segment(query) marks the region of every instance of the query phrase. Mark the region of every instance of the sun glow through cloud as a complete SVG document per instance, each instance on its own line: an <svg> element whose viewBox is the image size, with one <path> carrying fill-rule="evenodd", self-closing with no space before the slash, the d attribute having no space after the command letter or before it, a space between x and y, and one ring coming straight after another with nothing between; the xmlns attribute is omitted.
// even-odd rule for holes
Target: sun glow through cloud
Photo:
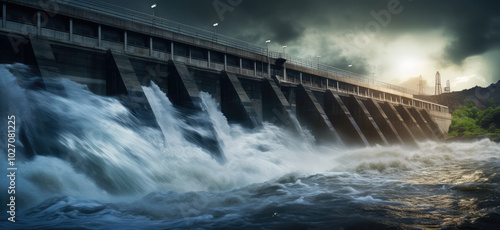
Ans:
<svg viewBox="0 0 500 230"><path fill-rule="evenodd" d="M395 67L398 73L399 73L403 76L412 76L416 74L420 71L422 61L414 57L403 57L398 60L395 60L396 65Z"/></svg>

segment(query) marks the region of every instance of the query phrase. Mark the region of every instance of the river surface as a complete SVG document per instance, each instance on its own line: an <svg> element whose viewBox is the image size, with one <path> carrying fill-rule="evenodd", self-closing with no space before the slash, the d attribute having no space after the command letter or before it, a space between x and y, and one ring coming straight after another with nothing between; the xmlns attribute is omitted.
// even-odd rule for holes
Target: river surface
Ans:
<svg viewBox="0 0 500 230"><path fill-rule="evenodd" d="M45 81L47 90L40 89L39 79L31 74L28 67L20 64L0 65L1 126L0 146L7 146L7 116L16 116L16 210L15 224L7 220L9 177L0 177L1 209L0 229L273 229L500 229L500 144L485 140L467 143L420 142L417 147L393 146L377 146L368 148L348 149L335 146L315 146L306 129L298 136L284 129L268 123L256 130L248 130L236 124L229 124L221 112L218 103L207 93L201 93L203 114L186 113L174 106L155 84L143 88L157 120L149 121L136 115L125 106L122 98L95 95L83 85L63 79ZM224 161L211 154L202 144L191 141L193 135L219 141ZM0 168L4 175L8 174L7 152L1 151ZM212 133L199 124L210 124Z"/></svg>

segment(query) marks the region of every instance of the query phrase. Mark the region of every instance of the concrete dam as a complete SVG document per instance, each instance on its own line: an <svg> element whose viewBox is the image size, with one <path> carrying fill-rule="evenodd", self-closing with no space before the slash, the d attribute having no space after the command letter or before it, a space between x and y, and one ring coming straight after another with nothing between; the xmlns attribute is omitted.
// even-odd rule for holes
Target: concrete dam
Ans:
<svg viewBox="0 0 500 230"><path fill-rule="evenodd" d="M238 123L250 129L259 127L268 122L297 131L304 127L311 131L318 143L331 143L348 146L399 145L413 145L418 141L443 139L451 122L451 116L447 107L415 98L412 92L404 88L377 81L346 71L281 53L271 52L264 47L237 40L229 37L133 11L112 9L104 3L79 0L69 1L1 0L0 63L22 63L35 67L42 79L65 78L86 85L94 94L126 97L131 110L149 109L148 101L142 87L153 82L160 87L174 105L192 111L200 111L200 92L208 92L220 105L221 111L230 122ZM212 143L211 151L218 152L216 140L205 140ZM58 86L44 85L47 90Z"/></svg>

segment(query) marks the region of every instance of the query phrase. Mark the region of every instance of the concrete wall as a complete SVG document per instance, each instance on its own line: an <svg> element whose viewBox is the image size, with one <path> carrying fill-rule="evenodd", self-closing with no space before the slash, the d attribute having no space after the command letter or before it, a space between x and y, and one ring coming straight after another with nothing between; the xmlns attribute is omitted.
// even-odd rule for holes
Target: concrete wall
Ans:
<svg viewBox="0 0 500 230"><path fill-rule="evenodd" d="M449 113L444 113L435 111L427 110L427 111L434 121L436 122L443 133L448 133L450 125L451 125L451 114Z"/></svg>
<svg viewBox="0 0 500 230"><path fill-rule="evenodd" d="M238 59L240 64L242 59L251 61L255 66L258 62L266 66L268 57L259 53L253 53L240 49L215 43L213 39L202 39L197 37L191 37L175 31L169 31L156 28L148 24L126 20L94 11L88 11L63 4L57 4L57 12L53 12L70 23L70 20L86 21L99 28L99 35L96 42L96 37L86 38L68 31L60 31L52 30L35 25L29 25L7 20L5 30L12 30L24 33L30 33L45 36L63 41L68 41L87 46L96 46L125 52L134 55L157 58L163 60L172 59L200 67L208 66L217 70L224 70L249 76L263 76L264 70L255 67L247 69L241 68L241 64L231 65L217 63L212 63L208 60L197 60L191 57L191 49L197 49L206 52L218 52ZM403 103L422 108L444 112L448 111L447 107L416 99L410 94L397 91L388 86L375 85L368 79L361 80L351 77L343 77L321 71L314 66L305 66L286 63L286 70L297 72L304 76L297 81L296 77L286 78L284 69L279 71L272 70L272 72L280 75L279 79L286 82L286 79L292 79L291 83L303 84L320 89L329 89L328 81L334 81L344 86L334 88L338 91L347 92L358 96L377 97L382 100L387 100L391 102ZM154 46L146 47L139 47L129 44L126 39L134 34L150 40L146 43L153 41L162 40L167 43L171 43L174 50L183 45L190 53L183 56L168 54L173 50L160 52L154 50ZM20 2L13 0L5 0L8 14L10 5L19 5L33 12L39 11L44 12L54 10L43 8L38 0L25 0ZM107 41L100 34L107 28L113 28L123 34L124 41L118 42ZM270 61L273 65L278 59L271 58Z"/></svg>
<svg viewBox="0 0 500 230"><path fill-rule="evenodd" d="M104 26L116 27L123 33L124 41L111 41L102 39L101 34L96 38L9 21L0 30L1 51L0 61L4 63L19 62L34 66L42 75L65 77L88 86L95 93L105 95L128 94L131 87L139 90L139 85L147 85L152 81L159 85L175 104L183 105L188 101L193 102L201 90L210 93L220 104L228 102L228 95L239 100L232 105L239 105L256 120L272 120L273 111L268 111L278 106L281 114L288 114L289 120L293 121L293 113L297 115L303 126L308 126L318 139L331 143L356 142L361 145L376 144L387 144L386 136L392 136L392 143L401 141L394 134L394 130L401 131L411 129L420 137L426 136L408 111L403 108L415 106L424 107L441 132L446 133L451 122L451 115L439 105L415 99L410 95L401 94L393 90L375 86L349 79L336 77L314 69L286 64L290 77L286 81L285 71L272 71L278 74L271 80L261 73L268 70L263 56L202 40L166 31L159 31L133 23L128 23L112 17L91 12L73 12L71 7L62 7L60 13L71 15L76 19L92 19L99 22ZM400 124L386 125L381 109L374 104L391 103L395 108L391 117L403 116L408 125L402 128ZM130 45L126 37L134 31L151 41L161 37L165 47L154 50L151 43L149 49L143 44ZM341 118L350 122L348 129L336 120ZM358 135L347 137L351 134L341 134L353 130L359 131ZM367 108L364 101L367 97L374 101ZM428 123L428 119L419 118L418 122L423 125ZM411 135L405 133L405 143L411 142ZM30 36L42 41L30 44ZM218 53L218 60L212 60L210 54ZM229 117L231 105L223 110ZM202 52L197 58L192 56L192 52ZM176 64L166 64L172 60L181 65L172 68ZM420 114L420 110L411 110L414 116ZM223 81L228 79L223 73L231 74L230 81ZM238 116L234 116L236 122L244 122ZM258 126L260 122L253 122L252 127ZM11 44L12 38L17 41L16 45ZM262 83L266 81L272 81L271 85ZM267 105L266 98L273 101ZM32 3L36 5L35 1L27 0ZM247 65L243 67L243 59ZM129 79L134 79L133 85Z"/></svg>
<svg viewBox="0 0 500 230"><path fill-rule="evenodd" d="M364 145L371 144L386 144L385 141L380 141L380 136L390 135L387 130L394 131L390 129L384 128L374 130L375 119L369 117L374 116L379 116L372 106L364 108L362 98L355 98L344 93L333 90L328 90L313 88L307 89L308 93L302 93L301 106L297 106L297 85L290 85L284 84L276 86L273 90L279 90L283 96L281 100L285 100L288 110L300 115L303 126L314 126L312 134L331 137L326 138L327 142L336 142L335 136L338 129L341 142ZM122 84L115 85L123 77L114 74L109 63L110 58L106 51L97 47L77 46L52 40L45 40L49 45L54 56L54 64L62 76L67 76L71 79L80 83L88 85L90 90L98 94L107 95L118 93L126 93L126 86ZM148 85L151 80L159 85L165 92L171 96L171 100L176 100L171 91L173 89L186 88L182 85L169 86L169 72L167 62L148 57L136 56L121 53L119 54L128 58L139 85ZM193 65L186 65L187 72L183 75L188 74L197 90L210 93L219 103L223 102L222 95L223 87L234 89L234 84L221 84L222 72L207 67L203 68ZM268 111L270 107L263 105L264 96L269 93L269 86L263 86L263 79L260 77L237 74L237 78L241 87L240 91L247 95L246 107L250 104L259 121L264 118L263 113L272 114L273 111ZM362 139L351 138L352 130L347 132L340 118L335 115L340 113L330 110L337 104L332 104L332 96L327 101L325 91L331 95L336 95L345 106L342 116L348 116L344 120L352 123L350 127L356 127L361 131ZM428 114L444 132L450 123L450 115L446 113L430 112ZM322 119L321 124L311 123L305 120L314 110L317 115L314 120ZM28 61L31 54L26 51L10 58ZM304 103L304 98L306 94L310 97L314 98L315 102ZM23 50L36 49L26 44ZM283 115L289 111L281 109ZM187 100L188 96L178 101ZM393 104L398 107L402 107L397 103ZM399 141L392 140L391 144ZM115 68L114 72L121 72ZM352 113L355 116L349 119ZM410 127L416 124L409 123ZM225 113L229 115L226 109Z"/></svg>

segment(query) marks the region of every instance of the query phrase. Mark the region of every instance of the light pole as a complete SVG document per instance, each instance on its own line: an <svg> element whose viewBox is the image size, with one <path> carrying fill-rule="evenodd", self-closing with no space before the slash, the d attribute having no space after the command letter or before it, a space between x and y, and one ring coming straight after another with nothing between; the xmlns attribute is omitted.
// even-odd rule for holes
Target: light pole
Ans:
<svg viewBox="0 0 500 230"><path fill-rule="evenodd" d="M266 40L267 52L267 57L268 61L267 59L268 65L268 78L270 78L270 71L271 73L270 69L270 65L269 50L269 42L270 44L271 40Z"/></svg>
<svg viewBox="0 0 500 230"><path fill-rule="evenodd" d="M283 64L283 77L284 81L287 81L286 67L286 63L285 63L286 61ZM285 44L283 47L283 57L285 60L287 59L286 56L286 50L287 46Z"/></svg>
<svg viewBox="0 0 500 230"><path fill-rule="evenodd" d="M321 56L318 55L317 57L318 59L318 71L320 68L320 60Z"/></svg>
<svg viewBox="0 0 500 230"><path fill-rule="evenodd" d="M153 11L153 25L155 25L155 9L157 5L155 2L152 6L151 4L151 8Z"/></svg>
<svg viewBox="0 0 500 230"><path fill-rule="evenodd" d="M217 34L216 30L218 25L220 25L218 23L214 23L213 25L214 29L214 38L216 44L217 42Z"/></svg>

